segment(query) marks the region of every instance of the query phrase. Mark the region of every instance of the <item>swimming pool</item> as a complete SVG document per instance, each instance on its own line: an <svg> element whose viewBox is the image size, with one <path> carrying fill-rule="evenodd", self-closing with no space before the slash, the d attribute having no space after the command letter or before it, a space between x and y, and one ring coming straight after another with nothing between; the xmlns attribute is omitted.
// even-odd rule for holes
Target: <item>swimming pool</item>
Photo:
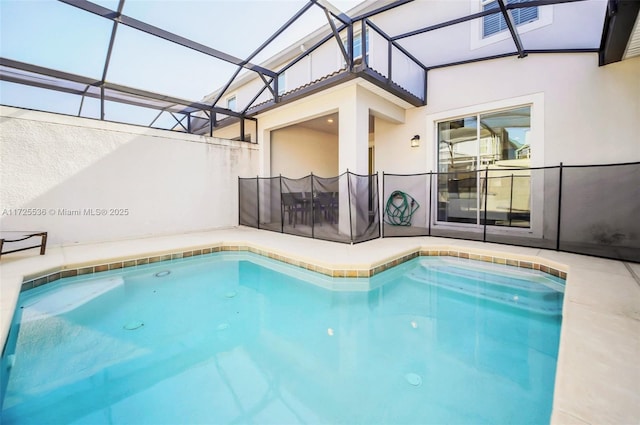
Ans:
<svg viewBox="0 0 640 425"><path fill-rule="evenodd" d="M541 272L447 257L420 257L367 279L333 279L248 253L221 253L62 280L22 293L3 366L12 365L2 407L2 423L362 423L542 423L549 422L561 320L564 281Z"/></svg>

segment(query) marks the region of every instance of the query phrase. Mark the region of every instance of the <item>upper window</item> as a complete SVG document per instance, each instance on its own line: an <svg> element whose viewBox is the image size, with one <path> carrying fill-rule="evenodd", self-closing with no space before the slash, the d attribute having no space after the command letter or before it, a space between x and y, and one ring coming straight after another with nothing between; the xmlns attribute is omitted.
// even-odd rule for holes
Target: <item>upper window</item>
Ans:
<svg viewBox="0 0 640 425"><path fill-rule="evenodd" d="M237 100L235 95L228 97L226 102L227 104L227 109L234 111L237 111Z"/></svg>
<svg viewBox="0 0 640 425"><path fill-rule="evenodd" d="M355 60L362 57L362 40L361 33L354 34L353 47L354 52L353 56ZM369 47L369 33L367 29L365 32L366 55L368 61Z"/></svg>
<svg viewBox="0 0 640 425"><path fill-rule="evenodd" d="M278 74L277 80L278 92L278 96L280 96L286 92L286 80L285 75L287 75L283 72L284 73Z"/></svg>
<svg viewBox="0 0 640 425"><path fill-rule="evenodd" d="M358 33L354 33L353 40L353 57L354 61L362 58L362 41L361 32L356 32ZM366 43L365 58L368 63L369 57L370 46L369 39L369 33L368 28L365 32L365 45ZM347 40L345 37L342 41L345 48L348 52L349 50ZM343 58L341 53L342 63L343 67L345 64L344 58Z"/></svg>
<svg viewBox="0 0 640 425"><path fill-rule="evenodd" d="M483 37L488 37L506 30L508 28L504 16L500 13L493 14L483 17ZM515 9L510 10L515 24L518 25L529 23L538 20L538 6ZM499 9L498 2L494 0L482 0L483 11L493 9ZM507 0L507 4L521 3L529 0Z"/></svg>

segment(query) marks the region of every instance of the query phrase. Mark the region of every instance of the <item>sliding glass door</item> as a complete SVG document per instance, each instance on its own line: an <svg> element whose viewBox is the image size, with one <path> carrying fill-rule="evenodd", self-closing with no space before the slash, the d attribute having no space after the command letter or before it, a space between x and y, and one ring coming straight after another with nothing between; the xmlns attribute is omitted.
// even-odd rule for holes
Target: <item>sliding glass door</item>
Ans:
<svg viewBox="0 0 640 425"><path fill-rule="evenodd" d="M506 110L476 114L440 122L437 126L438 156L438 221L483 225L486 219L487 224L522 227L529 227L530 205L530 171L521 169L530 167L531 139L531 106L523 106Z"/></svg>

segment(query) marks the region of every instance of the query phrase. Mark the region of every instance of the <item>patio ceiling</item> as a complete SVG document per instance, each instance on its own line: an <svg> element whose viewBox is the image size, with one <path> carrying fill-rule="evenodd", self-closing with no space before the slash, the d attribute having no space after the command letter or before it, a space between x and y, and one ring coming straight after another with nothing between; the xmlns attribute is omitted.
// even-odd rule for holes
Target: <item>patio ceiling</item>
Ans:
<svg viewBox="0 0 640 425"><path fill-rule="evenodd" d="M427 72L433 69L508 56L524 57L536 53L599 52L602 65L624 59L634 32L638 32L638 1L609 0L602 16L603 24L577 45L550 46L527 34L520 34L513 21L512 11L531 6L547 7L571 2L578 13L597 6L589 0L531 0L517 3L497 0L497 7L433 23L426 17L408 25L405 32L394 33L388 29L391 12L413 0L365 2L346 13L327 0L287 2L265 9L270 2L215 4L217 9L231 15L213 17L198 9L204 2L163 2L151 12L140 7L142 2L101 0L60 0L46 2L42 8L21 11L3 2L3 41L0 57L0 78L11 90L4 89L2 103L15 92L15 98L38 98L34 109L46 109L46 96L39 95L43 90L68 96L63 100L49 99L55 112L117 121L118 113L110 114L104 111L117 105L140 108L146 125L190 132L212 132L221 122L254 119L257 114L354 78L363 78L416 106L426 104ZM510 37L491 52L471 57L455 52L463 46L450 46L444 61L423 47L431 41L433 34L445 32L462 23L481 20L487 15L503 15ZM347 33L348 46L353 44L355 25L365 26L393 51L409 60L424 79L418 88L405 88L397 81L354 57L353 48L343 46L341 37ZM278 76L295 66L325 43L335 43L341 50L346 65L343 71L318 79L288 92L278 91ZM222 104L228 90L248 75L258 76L262 83L249 103L233 110ZM276 66L265 60L309 33L309 22L324 26L315 32L315 38L307 37L305 48L289 57L285 66ZM228 44L225 49L212 47L222 41L239 37L263 41L252 49L251 42ZM47 29L57 34L77 30L65 43L56 45ZM40 43L50 43L49 50L41 54L30 54ZM175 90L168 85L174 82L193 88ZM31 87L39 92L18 92L16 87ZM210 33L201 33L198 29L213 27ZM216 86L218 91L204 98Z"/></svg>

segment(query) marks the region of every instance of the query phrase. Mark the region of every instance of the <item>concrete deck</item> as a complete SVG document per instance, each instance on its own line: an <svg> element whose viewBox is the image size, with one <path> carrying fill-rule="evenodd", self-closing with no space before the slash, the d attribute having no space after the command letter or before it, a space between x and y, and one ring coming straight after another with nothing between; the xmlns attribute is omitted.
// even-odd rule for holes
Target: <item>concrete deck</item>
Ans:
<svg viewBox="0 0 640 425"><path fill-rule="evenodd" d="M609 260L545 250L439 238L422 237L379 239L356 245L339 244L240 227L205 232L83 245L50 246L45 256L39 256L37 250L6 255L0 261L0 340L4 345L23 279L88 266L94 266L145 257L162 255L214 246L244 246L270 253L326 270L371 270L392 260L420 250L451 250L549 265L567 273L567 280L552 418L552 424L640 424L640 274L640 264Z"/></svg>

